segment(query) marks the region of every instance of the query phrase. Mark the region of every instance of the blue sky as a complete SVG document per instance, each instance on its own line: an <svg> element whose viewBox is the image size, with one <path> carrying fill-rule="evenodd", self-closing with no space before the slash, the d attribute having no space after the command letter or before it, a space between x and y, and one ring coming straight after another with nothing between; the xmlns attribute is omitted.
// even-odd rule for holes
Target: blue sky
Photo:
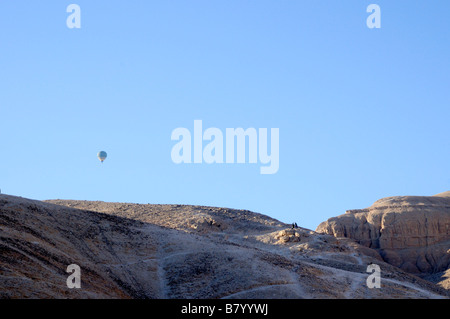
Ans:
<svg viewBox="0 0 450 319"><path fill-rule="evenodd" d="M77 199L143 203L173 203L216 206L247 209L269 215L282 221L313 229L322 221L350 209L367 207L379 198L398 195L432 195L450 189L449 163L450 159L450 28L448 24L449 1L361 1L238 0L218 1L56 1L0 1L0 187L4 193L37 199ZM180 126L192 130L195 119L202 120L204 128L280 128L280 169L275 175L259 175L260 164L174 164L171 159L171 132ZM73 2L81 7L81 29L68 29L66 7ZM367 5L377 3L381 9L381 29L367 29ZM109 154L102 165L95 156L102 149Z"/></svg>

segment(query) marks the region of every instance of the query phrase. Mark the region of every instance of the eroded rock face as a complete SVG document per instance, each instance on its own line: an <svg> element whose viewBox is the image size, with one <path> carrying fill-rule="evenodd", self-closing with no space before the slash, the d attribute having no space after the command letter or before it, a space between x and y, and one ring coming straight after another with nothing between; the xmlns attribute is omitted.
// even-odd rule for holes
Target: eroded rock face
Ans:
<svg viewBox="0 0 450 319"><path fill-rule="evenodd" d="M435 273L448 269L450 264L450 255L449 251L450 245L450 191L433 196L405 196L391 197L378 200L370 208L355 210L349 210L345 214L332 218L320 224L315 231L333 235L337 237L345 237L354 239L360 244L377 250L385 261L408 272L415 273Z"/></svg>

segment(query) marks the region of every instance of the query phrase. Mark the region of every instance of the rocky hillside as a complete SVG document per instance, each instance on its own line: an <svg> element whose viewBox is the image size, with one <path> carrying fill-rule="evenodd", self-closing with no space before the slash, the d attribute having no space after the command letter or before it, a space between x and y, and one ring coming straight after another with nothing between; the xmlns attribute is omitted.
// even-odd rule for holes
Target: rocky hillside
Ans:
<svg viewBox="0 0 450 319"><path fill-rule="evenodd" d="M382 261L378 253L351 240L318 233L304 228L295 228L263 215L247 211L211 207L168 205L149 205L59 200L44 202L0 194L0 298L7 298L389 298L448 298L448 291ZM370 262L381 266L381 289L367 288L367 266ZM70 264L77 264L81 270L81 289L68 289L66 282L69 275L66 270Z"/></svg>
<svg viewBox="0 0 450 319"><path fill-rule="evenodd" d="M339 237L352 238L362 245L376 250L385 261L408 272L422 275L424 277L437 279L442 282L442 286L448 287L448 278L445 273L450 265L450 191L432 196L400 196L384 198L377 201L369 208L363 209L349 210L345 214L332 218L320 224L315 231Z"/></svg>

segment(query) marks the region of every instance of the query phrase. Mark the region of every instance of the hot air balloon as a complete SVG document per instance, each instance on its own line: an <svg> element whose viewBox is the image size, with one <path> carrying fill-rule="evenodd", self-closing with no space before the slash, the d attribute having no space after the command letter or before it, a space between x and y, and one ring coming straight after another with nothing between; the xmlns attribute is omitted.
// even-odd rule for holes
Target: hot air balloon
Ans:
<svg viewBox="0 0 450 319"><path fill-rule="evenodd" d="M107 153L104 151L100 151L97 155L100 161L103 163L103 162L106 158L107 157Z"/></svg>

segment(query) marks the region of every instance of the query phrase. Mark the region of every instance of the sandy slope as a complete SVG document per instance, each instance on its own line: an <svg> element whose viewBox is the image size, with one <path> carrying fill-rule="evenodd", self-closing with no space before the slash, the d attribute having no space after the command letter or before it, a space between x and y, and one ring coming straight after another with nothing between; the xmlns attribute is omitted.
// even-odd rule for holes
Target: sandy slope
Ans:
<svg viewBox="0 0 450 319"><path fill-rule="evenodd" d="M447 291L429 282L408 274L383 262L378 254L347 239L339 239L301 228L294 229L267 216L242 210L208 207L173 205L149 205L59 200L43 202L0 194L0 296L4 298L383 298L448 298ZM382 270L382 289L369 289L366 285L366 266L372 262L379 264ZM72 263L81 266L82 289L67 289L65 268Z"/></svg>

